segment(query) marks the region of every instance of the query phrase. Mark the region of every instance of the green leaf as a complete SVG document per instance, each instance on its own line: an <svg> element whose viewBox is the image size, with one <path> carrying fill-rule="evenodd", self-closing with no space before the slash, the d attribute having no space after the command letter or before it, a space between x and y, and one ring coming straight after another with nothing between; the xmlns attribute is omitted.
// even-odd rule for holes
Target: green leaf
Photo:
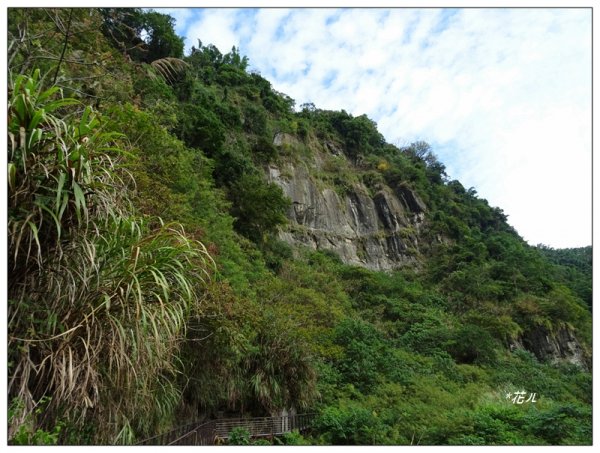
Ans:
<svg viewBox="0 0 600 453"><path fill-rule="evenodd" d="M41 247L39 239L38 229L36 225L32 222L31 221L27 221L27 225L28 224L30 228L35 241L38 247L38 254L42 253L41 252Z"/></svg>
<svg viewBox="0 0 600 453"><path fill-rule="evenodd" d="M66 173L62 172L61 172L58 178L57 184L55 205L58 207L60 203L60 201L62 197L62 192L63 188L66 178Z"/></svg>
<svg viewBox="0 0 600 453"><path fill-rule="evenodd" d="M14 163L10 162L9 162L7 167L8 179L9 188L13 190L15 189L16 181L16 167Z"/></svg>
<svg viewBox="0 0 600 453"><path fill-rule="evenodd" d="M17 120L17 124L10 124L16 130L16 128L22 126L24 122L26 117L27 109L24 95L21 94L16 96L12 102L11 107L11 111L15 116Z"/></svg>
<svg viewBox="0 0 600 453"><path fill-rule="evenodd" d="M62 202L58 210L58 218L61 219L66 208L68 204L69 197L67 192L66 191L63 195Z"/></svg>
<svg viewBox="0 0 600 453"><path fill-rule="evenodd" d="M52 87L49 89L40 94L37 100L38 103L41 103L45 101L54 94L58 91L60 91L60 88L55 86L56 87Z"/></svg>
<svg viewBox="0 0 600 453"><path fill-rule="evenodd" d="M44 117L45 115L45 111L42 107L42 109L37 110L29 123L28 128L29 131L33 131Z"/></svg>
<svg viewBox="0 0 600 453"><path fill-rule="evenodd" d="M37 142L41 141L43 137L43 133L42 129L36 129L34 130L33 130L29 137L28 143L27 145L28 149L32 149L36 144Z"/></svg>
<svg viewBox="0 0 600 453"><path fill-rule="evenodd" d="M78 220L81 221L81 212L85 213L87 219L86 203L84 194L80 186L79 186L74 180L72 184L75 200L76 209Z"/></svg>
<svg viewBox="0 0 600 453"><path fill-rule="evenodd" d="M45 111L49 113L62 107L70 105L78 104L81 103L77 100L72 98L63 98L65 99L60 99L55 101L49 102L49 103L45 105Z"/></svg>
<svg viewBox="0 0 600 453"><path fill-rule="evenodd" d="M24 75L19 75L15 80L13 91L13 93L19 93L21 89L21 86L23 82L26 78Z"/></svg>
<svg viewBox="0 0 600 453"><path fill-rule="evenodd" d="M62 232L62 227L60 222L58 218L55 213L39 200L36 200L35 205L39 207L43 210L47 212L53 219L55 222L57 230L57 237L59 240Z"/></svg>
<svg viewBox="0 0 600 453"><path fill-rule="evenodd" d="M33 74L31 79L30 79L27 81L33 85L35 85L36 84L40 77L41 72L39 68L36 68Z"/></svg>
<svg viewBox="0 0 600 453"><path fill-rule="evenodd" d="M78 138L82 136L87 135L93 126L92 124L93 120L88 123L89 118L92 113L92 110L90 106L86 106L78 126L77 136Z"/></svg>

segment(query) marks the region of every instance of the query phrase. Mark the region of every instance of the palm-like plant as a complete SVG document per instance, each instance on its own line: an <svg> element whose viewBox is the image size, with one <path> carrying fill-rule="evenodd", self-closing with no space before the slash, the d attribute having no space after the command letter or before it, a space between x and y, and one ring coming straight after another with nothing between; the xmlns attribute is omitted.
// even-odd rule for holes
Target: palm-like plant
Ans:
<svg viewBox="0 0 600 453"><path fill-rule="evenodd" d="M117 188L123 185L119 173L115 172L116 162L119 156L111 145L117 134L101 132L97 118L89 107L84 107L81 117L76 120L66 121L54 115L58 112L65 112L68 107L82 106L75 99L63 98L60 89L56 87L43 90L39 69L30 77L19 75L10 87L8 111L8 183L9 187L8 210L9 268L16 276L40 267L40 259L51 252L61 253L61 239L67 239L69 232L77 227L92 227L98 221L113 215L119 215L124 203Z"/></svg>
<svg viewBox="0 0 600 453"><path fill-rule="evenodd" d="M171 82L176 80L177 76L184 72L190 65L180 58L170 57L164 57L151 62L150 66L154 72L150 71L149 73L151 77L156 77L156 74L160 75L167 81Z"/></svg>
<svg viewBox="0 0 600 453"><path fill-rule="evenodd" d="M204 283L209 279L213 262L202 243L188 237L179 224L161 225L151 229L148 222L133 215L123 180L125 174L118 164L123 155L114 146L117 135L104 133L93 111L72 99L64 99L57 87L43 91L39 71L31 77L18 76L11 85L9 99L8 229L9 273L9 303L8 307L9 397L23 409L10 420L12 433L32 413L38 401L51 399L43 418L37 420L38 426L50 426L62 417L73 425L90 424L96 426L96 436L88 441L131 443L136 435L145 435L167 422L179 400L179 391L172 377L179 371L178 355L189 317L200 312Z"/></svg>

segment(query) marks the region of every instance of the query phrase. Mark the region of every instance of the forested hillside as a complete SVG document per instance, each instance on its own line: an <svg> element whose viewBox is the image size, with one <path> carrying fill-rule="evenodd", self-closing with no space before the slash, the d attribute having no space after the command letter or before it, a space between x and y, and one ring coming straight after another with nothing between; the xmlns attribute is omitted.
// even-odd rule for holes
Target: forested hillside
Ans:
<svg viewBox="0 0 600 453"><path fill-rule="evenodd" d="M271 439L273 444L588 445L592 443L592 345L591 248L560 251L526 244L501 211L448 175L432 148L422 141L402 148L387 143L369 117L319 109L316 105L298 105L258 73L248 70L248 60L235 48L225 54L200 40L187 56L169 15L138 9L8 9L8 437L11 444L133 444L191 421L276 414L284 410L316 414L311 430ZM265 443L237 435L236 441Z"/></svg>

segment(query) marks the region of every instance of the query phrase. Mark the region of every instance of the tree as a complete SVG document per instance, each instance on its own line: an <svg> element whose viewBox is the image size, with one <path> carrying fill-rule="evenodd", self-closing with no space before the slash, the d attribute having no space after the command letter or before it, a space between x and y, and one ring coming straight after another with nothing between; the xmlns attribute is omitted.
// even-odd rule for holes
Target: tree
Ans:
<svg viewBox="0 0 600 453"><path fill-rule="evenodd" d="M277 185L265 182L262 177L257 174L244 174L236 181L232 183L230 190L230 197L233 203L231 214L236 218L235 227L241 234L258 243L262 242L265 235L274 232L277 227L287 221L286 212L291 202Z"/></svg>
<svg viewBox="0 0 600 453"><path fill-rule="evenodd" d="M348 156L356 162L362 157L371 154L376 150L382 147L385 142L383 136L378 132L376 123L363 114L357 117L354 117L343 110L340 112L330 112L330 119L331 123L344 139Z"/></svg>
<svg viewBox="0 0 600 453"><path fill-rule="evenodd" d="M376 384L380 374L385 372L387 349L380 333L370 324L363 321L352 319L346 319L337 326L334 333L334 342L344 348L344 357L339 361L338 368L348 383L351 383L363 391L369 390Z"/></svg>
<svg viewBox="0 0 600 453"><path fill-rule="evenodd" d="M184 40L174 32L174 20L171 16L151 11L145 11L140 8L102 8L101 12L104 20L101 30L114 45L136 61L149 63L162 58L168 57L183 58Z"/></svg>
<svg viewBox="0 0 600 453"><path fill-rule="evenodd" d="M430 145L423 141L419 141L412 143L409 147L402 148L402 152L408 155L415 160L422 161L425 165L427 178L432 182L440 184L446 179L445 167L433 152Z"/></svg>
<svg viewBox="0 0 600 453"><path fill-rule="evenodd" d="M495 349L498 346L489 333L481 327L470 324L461 327L453 336L449 343L449 352L458 363L473 363L484 364L493 363L496 357Z"/></svg>
<svg viewBox="0 0 600 453"><path fill-rule="evenodd" d="M243 71L247 70L248 64L248 56L241 56L239 52L239 48L232 46L231 52L224 55L223 58L223 63L228 64Z"/></svg>

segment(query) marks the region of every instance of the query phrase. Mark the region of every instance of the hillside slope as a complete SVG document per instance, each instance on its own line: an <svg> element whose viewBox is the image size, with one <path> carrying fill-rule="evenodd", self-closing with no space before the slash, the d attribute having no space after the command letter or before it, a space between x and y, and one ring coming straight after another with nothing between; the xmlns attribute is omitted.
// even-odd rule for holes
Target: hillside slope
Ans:
<svg viewBox="0 0 600 453"><path fill-rule="evenodd" d="M260 416L293 410L317 413L312 430L304 436L294 434L273 442L320 444L543 445L592 443L591 308L584 283L591 268L578 266L573 278L542 250L527 245L501 212L448 176L430 146L420 141L402 149L387 143L369 118L307 105L298 106L259 74L247 72L248 62L235 48L227 54L201 42L186 57L170 16L137 9L9 9L8 214L9 273L8 306L9 442L16 444L132 444L187 422L226 416ZM517 397L526 390L527 404Z"/></svg>

